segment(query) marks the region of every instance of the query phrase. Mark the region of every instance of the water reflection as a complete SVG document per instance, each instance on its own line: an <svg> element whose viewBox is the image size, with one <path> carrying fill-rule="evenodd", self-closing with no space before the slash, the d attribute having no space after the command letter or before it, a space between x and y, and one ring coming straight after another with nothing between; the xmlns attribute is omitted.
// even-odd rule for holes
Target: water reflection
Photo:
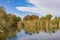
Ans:
<svg viewBox="0 0 60 40"><path fill-rule="evenodd" d="M22 28L21 32L19 32L17 33L17 37L22 37L26 35L24 30Z"/></svg>
<svg viewBox="0 0 60 40"><path fill-rule="evenodd" d="M43 31L40 31L39 34L27 35L23 37L16 39L19 40L60 40L60 30L58 30L54 33L47 33Z"/></svg>
<svg viewBox="0 0 60 40"><path fill-rule="evenodd" d="M5 40L6 39L6 40L60 40L60 30L59 29L56 30L56 29L51 30L52 28L51 29L48 29L46 28L46 30L42 28L40 31L36 31L36 33L28 32L27 34L26 31L23 29L20 32L17 32L16 30L13 30L13 31L9 31L8 36L7 36L6 32L3 33L2 35L3 35L4 37L1 38L1 37L0 38L1 40ZM49 27L48 27L49 28ZM1 36L1 35L0 36ZM6 38L7 38L7 39Z"/></svg>
<svg viewBox="0 0 60 40"><path fill-rule="evenodd" d="M31 35L27 34L26 35L24 30L21 30L21 32L18 32L15 37L12 37L7 40L60 40L60 30L56 30L53 34L53 31L49 33L43 32L45 31L40 31L38 35L37 33Z"/></svg>
<svg viewBox="0 0 60 40"><path fill-rule="evenodd" d="M16 36L6 38L8 39L6 40L16 40L20 37L26 36L25 35L25 31L22 29L21 31L16 33Z"/></svg>
<svg viewBox="0 0 60 40"><path fill-rule="evenodd" d="M10 37L6 39L8 40L17 40L17 36L13 37Z"/></svg>

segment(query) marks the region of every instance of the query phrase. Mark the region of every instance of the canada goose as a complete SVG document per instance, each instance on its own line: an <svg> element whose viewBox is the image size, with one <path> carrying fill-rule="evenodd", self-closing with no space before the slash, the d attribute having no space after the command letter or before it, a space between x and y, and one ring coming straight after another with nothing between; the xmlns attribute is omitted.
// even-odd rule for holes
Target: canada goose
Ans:
<svg viewBox="0 0 60 40"><path fill-rule="evenodd" d="M52 32L55 33L54 29Z"/></svg>
<svg viewBox="0 0 60 40"><path fill-rule="evenodd" d="M38 31L37 33L39 33Z"/></svg>

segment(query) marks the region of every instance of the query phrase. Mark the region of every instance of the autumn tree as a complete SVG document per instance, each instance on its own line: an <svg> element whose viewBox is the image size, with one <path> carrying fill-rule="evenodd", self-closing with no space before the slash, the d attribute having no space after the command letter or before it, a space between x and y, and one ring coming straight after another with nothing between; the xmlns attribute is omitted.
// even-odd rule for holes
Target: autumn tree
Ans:
<svg viewBox="0 0 60 40"><path fill-rule="evenodd" d="M40 18L36 15L31 15L30 18L32 20L38 19Z"/></svg>
<svg viewBox="0 0 60 40"><path fill-rule="evenodd" d="M36 15L28 15L24 17L23 20L35 20L40 18Z"/></svg>
<svg viewBox="0 0 60 40"><path fill-rule="evenodd" d="M24 17L23 20L30 20L30 15L28 15Z"/></svg>

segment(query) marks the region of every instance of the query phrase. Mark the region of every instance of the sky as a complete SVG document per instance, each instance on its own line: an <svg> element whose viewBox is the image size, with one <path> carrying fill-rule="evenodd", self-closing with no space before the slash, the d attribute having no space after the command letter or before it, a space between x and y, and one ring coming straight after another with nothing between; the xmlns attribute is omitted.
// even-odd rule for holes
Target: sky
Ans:
<svg viewBox="0 0 60 40"><path fill-rule="evenodd" d="M22 17L22 18L27 15L36 15L40 17L48 14L49 13L53 15L53 17L56 16L60 16L60 0L0 0L0 6L3 6L5 9L7 13L16 14L18 16Z"/></svg>

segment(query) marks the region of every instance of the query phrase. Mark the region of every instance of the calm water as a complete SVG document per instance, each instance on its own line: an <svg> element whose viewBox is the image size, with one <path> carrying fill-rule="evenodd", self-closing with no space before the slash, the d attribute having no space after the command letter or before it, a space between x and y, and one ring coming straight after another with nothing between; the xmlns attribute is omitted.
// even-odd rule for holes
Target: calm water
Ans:
<svg viewBox="0 0 60 40"><path fill-rule="evenodd" d="M22 32L17 33L15 37L8 38L7 40L60 40L60 30L55 31L55 33L48 33L41 31L37 34L38 33L30 35L29 34L25 34L25 31L23 30L20 31Z"/></svg>

